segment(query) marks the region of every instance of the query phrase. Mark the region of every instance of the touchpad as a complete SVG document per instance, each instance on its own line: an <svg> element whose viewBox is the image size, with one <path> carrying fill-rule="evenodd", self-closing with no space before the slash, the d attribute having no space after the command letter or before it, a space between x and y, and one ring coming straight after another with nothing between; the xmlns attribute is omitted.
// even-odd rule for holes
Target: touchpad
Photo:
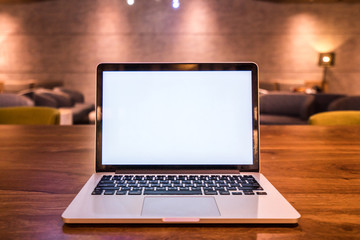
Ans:
<svg viewBox="0 0 360 240"><path fill-rule="evenodd" d="M212 197L145 197L142 212L142 216L149 217L162 217L160 218L169 217L210 217L221 216L217 206L215 199Z"/></svg>

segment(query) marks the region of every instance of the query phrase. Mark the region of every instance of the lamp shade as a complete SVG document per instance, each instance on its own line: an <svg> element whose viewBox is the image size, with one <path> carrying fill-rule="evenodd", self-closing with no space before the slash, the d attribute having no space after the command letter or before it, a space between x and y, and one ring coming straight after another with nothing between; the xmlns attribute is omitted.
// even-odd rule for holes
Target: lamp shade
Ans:
<svg viewBox="0 0 360 240"><path fill-rule="evenodd" d="M333 66L335 62L335 53L320 53L319 56L319 66Z"/></svg>

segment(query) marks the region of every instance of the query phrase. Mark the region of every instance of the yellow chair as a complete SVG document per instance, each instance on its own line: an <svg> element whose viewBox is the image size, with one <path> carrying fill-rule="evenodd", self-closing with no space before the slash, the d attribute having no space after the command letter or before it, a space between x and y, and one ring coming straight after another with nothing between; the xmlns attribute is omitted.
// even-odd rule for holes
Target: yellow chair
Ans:
<svg viewBox="0 0 360 240"><path fill-rule="evenodd" d="M328 112L324 112L312 115L309 119L309 124L314 125L360 125L360 111L330 111Z"/></svg>
<svg viewBox="0 0 360 240"><path fill-rule="evenodd" d="M35 125L59 125L60 121L60 112L56 108L42 107L5 107L0 109L0 124L14 124Z"/></svg>

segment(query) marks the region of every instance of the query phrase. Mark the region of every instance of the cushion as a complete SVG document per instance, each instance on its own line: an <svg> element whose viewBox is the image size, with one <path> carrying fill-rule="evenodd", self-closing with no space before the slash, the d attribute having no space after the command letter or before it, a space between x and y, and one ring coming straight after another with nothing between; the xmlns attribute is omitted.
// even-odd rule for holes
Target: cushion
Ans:
<svg viewBox="0 0 360 240"><path fill-rule="evenodd" d="M78 91L61 87L57 87L53 89L55 90L53 91L65 93L69 95L72 99L74 102L75 103L83 103L84 101L84 97L82 93Z"/></svg>
<svg viewBox="0 0 360 240"><path fill-rule="evenodd" d="M34 102L31 99L24 96L19 95L10 93L3 93L1 94L0 95L0 107L6 107L25 106L34 106Z"/></svg>
<svg viewBox="0 0 360 240"><path fill-rule="evenodd" d="M346 110L360 110L360 96L349 96L347 97L339 98L335 100L329 105L328 109L329 111Z"/></svg>
<svg viewBox="0 0 360 240"><path fill-rule="evenodd" d="M32 91L30 88L30 90L22 91L20 94L29 98L35 103L35 106L44 106L48 107L57 108L58 106L58 104L56 100L51 97L41 93L35 93L33 89Z"/></svg>
<svg viewBox="0 0 360 240"><path fill-rule="evenodd" d="M268 93L270 94L265 94L260 97L260 114L280 115L296 117L300 118L303 120L307 120L312 113L313 112L314 96L310 95L303 94L287 93Z"/></svg>
<svg viewBox="0 0 360 240"><path fill-rule="evenodd" d="M322 93L321 93L318 93L314 94L315 99L314 102L314 111L315 113L327 111L329 106L333 101L342 97L345 97L345 95L341 94Z"/></svg>
<svg viewBox="0 0 360 240"><path fill-rule="evenodd" d="M27 106L25 107L21 106L19 107L12 107L0 108L0 124L14 124L37 125L58 125L60 121L60 114L58 110L54 108L42 107L31 107Z"/></svg>
<svg viewBox="0 0 360 240"><path fill-rule="evenodd" d="M309 122L312 125L360 125L360 111L331 111L327 112L324 112L313 115L310 117Z"/></svg>
<svg viewBox="0 0 360 240"><path fill-rule="evenodd" d="M68 94L51 90L45 89L38 89L34 92L43 96L47 96L52 98L53 99L57 102L57 106L58 108L63 107L70 107L74 106L75 103Z"/></svg>

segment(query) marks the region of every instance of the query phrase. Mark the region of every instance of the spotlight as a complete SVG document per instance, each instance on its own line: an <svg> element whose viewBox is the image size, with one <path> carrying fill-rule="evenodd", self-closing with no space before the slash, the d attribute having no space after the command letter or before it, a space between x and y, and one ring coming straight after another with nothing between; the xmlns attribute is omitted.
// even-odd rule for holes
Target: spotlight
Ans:
<svg viewBox="0 0 360 240"><path fill-rule="evenodd" d="M136 0L127 0L127 4L129 5L133 5L135 1Z"/></svg>
<svg viewBox="0 0 360 240"><path fill-rule="evenodd" d="M173 0L172 3L172 7L176 9L179 8L180 4L180 0Z"/></svg>

